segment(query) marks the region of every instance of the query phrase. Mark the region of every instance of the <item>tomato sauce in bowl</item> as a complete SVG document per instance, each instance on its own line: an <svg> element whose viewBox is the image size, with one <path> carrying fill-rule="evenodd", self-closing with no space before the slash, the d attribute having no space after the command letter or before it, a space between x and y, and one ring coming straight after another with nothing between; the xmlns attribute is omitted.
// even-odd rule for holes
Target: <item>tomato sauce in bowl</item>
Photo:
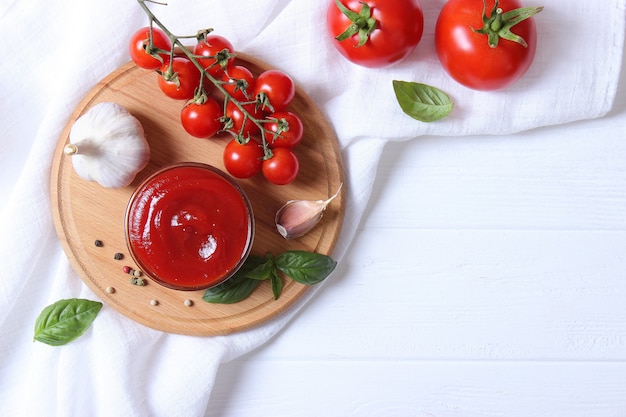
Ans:
<svg viewBox="0 0 626 417"><path fill-rule="evenodd" d="M254 235L254 217L250 203L245 193L233 179L217 168L199 163L181 163L165 167L147 178L137 187L128 204L125 221L126 241L132 258L146 275L165 287L177 290L200 290L220 284L232 276L241 266L250 252Z"/></svg>

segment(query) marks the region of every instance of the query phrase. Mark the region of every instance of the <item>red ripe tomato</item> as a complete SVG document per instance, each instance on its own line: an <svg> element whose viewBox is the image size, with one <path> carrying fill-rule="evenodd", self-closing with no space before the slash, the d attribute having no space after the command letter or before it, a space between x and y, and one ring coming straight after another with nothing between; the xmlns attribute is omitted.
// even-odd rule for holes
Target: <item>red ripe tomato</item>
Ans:
<svg viewBox="0 0 626 417"><path fill-rule="evenodd" d="M374 68L386 67L396 63L407 57L415 48L421 39L423 32L424 21L423 14L419 0L329 0L326 19L328 32L332 38L333 45L345 58L354 63L365 67Z"/></svg>
<svg viewBox="0 0 626 417"><path fill-rule="evenodd" d="M291 77L285 73L279 70L266 70L257 77L254 88L255 96L262 101L263 109L268 109L273 112L280 111L286 109L295 96L295 84Z"/></svg>
<svg viewBox="0 0 626 417"><path fill-rule="evenodd" d="M196 66L188 59L183 57L175 57L171 63L166 63L161 66L158 78L158 84L161 90L170 98L182 100L188 100L194 97L194 93L200 82L200 72Z"/></svg>
<svg viewBox="0 0 626 417"><path fill-rule="evenodd" d="M234 99L250 101L254 99L254 90L255 80L251 71L244 66L234 65L234 66L227 68L225 72L221 75L222 86Z"/></svg>
<svg viewBox="0 0 626 417"><path fill-rule="evenodd" d="M283 111L281 112L276 112L268 116L266 120L272 120L265 123L264 127L273 133L270 138L268 138L269 145L271 148L282 147L292 148L300 143L302 139L304 130L303 124L300 118L294 113L287 111Z"/></svg>
<svg viewBox="0 0 626 417"><path fill-rule="evenodd" d="M234 102L230 101L226 104L225 116L231 119L232 123L232 131L239 133L245 138L256 135L256 134L260 133L260 129L258 125L251 121L250 118L246 118L244 113ZM243 105L244 109L254 118L259 120L263 118L261 111L256 108L255 103L252 103Z"/></svg>
<svg viewBox="0 0 626 417"><path fill-rule="evenodd" d="M495 0L487 0L485 5L482 0L449 0L442 9L436 23L435 40L438 56L446 72L459 83L472 89L488 91L505 88L520 78L529 68L533 60L537 43L537 37L535 24L531 16L541 11L542 7L521 8L519 0L501 0L497 6ZM524 19L513 25L509 33L492 31L491 26L506 26L505 22L519 17L524 15ZM488 23L483 23L483 17L488 19Z"/></svg>
<svg viewBox="0 0 626 417"><path fill-rule="evenodd" d="M217 134L222 125L221 118L223 114L222 106L213 98L207 97L204 102L200 103L191 102L184 107L181 112L181 123L184 129L191 135L198 138L209 138Z"/></svg>
<svg viewBox="0 0 626 417"><path fill-rule="evenodd" d="M285 185L294 181L298 175L299 169L299 161L295 154L289 148L276 148L272 150L273 154L271 158L267 159L262 162L262 171L265 178L272 183L278 185Z"/></svg>
<svg viewBox="0 0 626 417"><path fill-rule="evenodd" d="M236 178L244 179L252 177L261 171L263 161L264 153L262 148L256 140L252 139L241 145L237 140L233 139L225 146L223 157L224 165L227 171Z"/></svg>
<svg viewBox="0 0 626 417"><path fill-rule="evenodd" d="M216 77L221 75L226 67L233 64L234 56L229 55L234 53L234 47L228 39L218 35L208 35L201 40L194 46L193 54L201 56L210 57L212 58L199 58L198 61L212 76Z"/></svg>
<svg viewBox="0 0 626 417"><path fill-rule="evenodd" d="M171 41L164 31L157 27L153 27L153 31L152 46L149 41L150 35L150 27L145 27L138 30L133 34L129 43L129 53L132 60L136 65L142 68L152 70L158 69L161 65L169 60L169 51L171 51ZM158 55L161 59L155 58L151 53L156 53L156 48L168 52L166 53L159 53Z"/></svg>

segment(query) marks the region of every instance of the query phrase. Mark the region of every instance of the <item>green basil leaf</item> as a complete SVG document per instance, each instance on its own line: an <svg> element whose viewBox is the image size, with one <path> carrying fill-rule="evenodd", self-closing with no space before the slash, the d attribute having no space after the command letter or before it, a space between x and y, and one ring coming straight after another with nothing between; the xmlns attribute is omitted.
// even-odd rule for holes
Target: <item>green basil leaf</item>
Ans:
<svg viewBox="0 0 626 417"><path fill-rule="evenodd" d="M235 275L220 284L205 290L202 299L208 303L219 304L232 304L244 300L250 296L254 290L261 282L260 280L252 279L242 275Z"/></svg>
<svg viewBox="0 0 626 417"><path fill-rule="evenodd" d="M34 340L53 346L59 346L64 345L74 340L83 334L89 327L96 317L103 305L99 302L83 299L73 299L60 300L44 308L36 320L34 328Z"/></svg>
<svg viewBox="0 0 626 417"><path fill-rule="evenodd" d="M335 268L338 263L328 256L318 253L299 250L287 251L276 257L275 261L278 269L297 282L308 285L312 285L323 281Z"/></svg>
<svg viewBox="0 0 626 417"><path fill-rule="evenodd" d="M258 285L260 281L256 279L251 279L248 275L254 270L265 263L266 259L255 255L249 255L240 268L231 278L221 284L207 289L203 295L203 300L210 303L223 304L229 304L241 301L249 296Z"/></svg>
<svg viewBox="0 0 626 417"><path fill-rule="evenodd" d="M235 275L223 283L205 290L202 299L208 303L223 304L232 304L243 300L250 296L254 289L259 285L261 281L248 278L244 275L239 275L235 274Z"/></svg>
<svg viewBox="0 0 626 417"><path fill-rule="evenodd" d="M283 285L283 281L282 280L275 270L274 270L270 276L270 280L275 301L276 300L277 300L282 292Z"/></svg>
<svg viewBox="0 0 626 417"><path fill-rule="evenodd" d="M424 84L412 82L393 80L393 88L398 102L401 108L406 114L415 119L424 122L432 122L443 118L451 112L453 105L448 95L440 89Z"/></svg>
<svg viewBox="0 0 626 417"><path fill-rule="evenodd" d="M236 273L236 275L246 275L252 270L263 264L266 260L266 258L254 255L249 255L244 262L240 268Z"/></svg>
<svg viewBox="0 0 626 417"><path fill-rule="evenodd" d="M245 276L251 279L260 280L264 280L270 278L273 271L275 271L274 259L269 253L266 258L262 258L255 256L253 262L249 265L249 269L243 272Z"/></svg>

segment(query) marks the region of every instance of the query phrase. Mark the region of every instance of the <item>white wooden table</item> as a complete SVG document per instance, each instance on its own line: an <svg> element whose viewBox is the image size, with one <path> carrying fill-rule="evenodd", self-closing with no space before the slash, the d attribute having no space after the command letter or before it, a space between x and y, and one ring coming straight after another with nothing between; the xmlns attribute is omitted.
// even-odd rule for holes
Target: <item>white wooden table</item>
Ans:
<svg viewBox="0 0 626 417"><path fill-rule="evenodd" d="M437 416L564 416L626 417L626 78L624 74L614 109L606 118L502 137L439 138L426 137L386 147L371 203L351 249L339 267L339 278L329 283L278 337L258 350L225 365L219 371L207 416Z"/></svg>
<svg viewBox="0 0 626 417"><path fill-rule="evenodd" d="M614 109L607 117L508 136L470 137L423 137L385 147L371 201L354 241L332 278L279 334L262 347L220 367L206 417L626 417L626 62ZM45 149L31 146L55 124L55 111L74 109L69 98L83 91L122 62L120 48L126 48L129 29L146 23L144 14L126 1L102 2L49 2L45 8L32 2L2 2L0 28L5 28L6 59L0 65L6 71L1 82L5 115L0 136L0 211L19 183L27 158L47 156ZM21 407L46 408L48 415L66 415L73 402L104 415L110 405L125 399L111 395L110 387L120 389L118 363L105 355L97 357L93 334L63 351L34 345L29 336L35 313L60 290L54 282L55 275L65 279L71 272L41 267L58 264L59 247L34 259L29 281L23 295L37 303L8 298L0 342L0 416L25 414ZM265 18L254 13L240 13L231 39L242 46L266 45L273 32L254 39ZM182 6L168 16L178 23L215 22L214 15L189 14ZM101 380L114 381L99 391L83 377L103 367L112 369ZM247 2L256 8L271 3L267 15L305 1ZM136 409L154 407L154 398L142 399ZM13 273L0 286L21 281L22 276ZM33 48L34 34L45 41L46 48ZM148 377L137 393L152 392ZM429 4L431 17L440 4L442 0ZM85 41L98 40L88 54ZM5 272L11 270L11 259L3 259ZM89 397L70 389L83 386ZM76 278L73 291L79 294L81 282ZM169 375L159 375L176 389ZM17 51L30 51L11 61ZM157 359L164 350L152 349ZM65 385L70 374L78 378ZM39 347L38 356L27 355Z"/></svg>

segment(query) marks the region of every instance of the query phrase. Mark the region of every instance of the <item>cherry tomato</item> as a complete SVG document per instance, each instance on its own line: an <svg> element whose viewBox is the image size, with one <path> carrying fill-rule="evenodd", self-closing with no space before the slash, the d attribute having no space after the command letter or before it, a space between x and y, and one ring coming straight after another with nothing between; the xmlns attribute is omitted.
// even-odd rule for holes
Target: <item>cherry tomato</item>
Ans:
<svg viewBox="0 0 626 417"><path fill-rule="evenodd" d="M200 72L196 66L188 59L183 57L175 57L172 62L172 66L170 69L170 63L166 63L161 66L158 78L158 84L161 90L170 98L182 100L188 100L194 97L194 93L200 82Z"/></svg>
<svg viewBox="0 0 626 417"><path fill-rule="evenodd" d="M354 63L365 67L376 68L389 66L398 62L405 58L415 49L422 37L424 22L423 14L419 0L328 0L329 4L326 18L328 34L333 38L332 44L345 58Z"/></svg>
<svg viewBox="0 0 626 417"><path fill-rule="evenodd" d="M489 19L509 19L507 12L521 8L520 2L516 0L502 0L495 7L495 0L487 0L486 7L482 0L449 0L441 10L435 27L435 44L440 61L448 74L460 84L476 90L498 90L508 86L520 78L529 68L533 60L537 44L536 26L531 17L543 8L531 8L530 15L512 27L510 31L522 39L508 40L505 35L477 33L483 28L492 25L483 23L483 15ZM498 16L496 9L501 9L502 14ZM488 28L483 30L489 32Z"/></svg>
<svg viewBox="0 0 626 417"><path fill-rule="evenodd" d="M207 35L204 39L199 41L194 47L193 54L202 56L209 57L212 58L199 58L198 61L211 75L216 77L221 75L226 67L233 64L234 56L228 57L223 53L224 49L229 54L234 53L234 47L228 39L218 35Z"/></svg>
<svg viewBox="0 0 626 417"><path fill-rule="evenodd" d="M302 139L304 130L303 124L300 118L292 112L286 111L276 112L267 117L268 120L275 119L264 124L264 127L268 130L275 133L268 139L269 144L271 148L282 147L292 148L300 143Z"/></svg>
<svg viewBox="0 0 626 417"><path fill-rule="evenodd" d="M225 146L223 157L224 166L229 173L235 177L243 179L252 177L261 171L264 153L262 148L256 140L251 139L244 144L240 144L237 140L233 139Z"/></svg>
<svg viewBox="0 0 626 417"><path fill-rule="evenodd" d="M136 65L142 68L152 70L158 69L161 65L169 60L169 52L171 49L171 41L164 31L157 27L153 27L152 49L160 49L168 52L157 54L162 59L160 60L151 55L151 51L147 50L149 47L150 27L145 27L138 30L133 34L129 43L129 53L132 60Z"/></svg>
<svg viewBox="0 0 626 417"><path fill-rule="evenodd" d="M198 103L192 102L186 105L181 112L181 123L184 129L192 136L200 138L209 138L217 134L222 125L220 118L223 116L223 110L221 105L213 98L207 97L203 103Z"/></svg>
<svg viewBox="0 0 626 417"><path fill-rule="evenodd" d="M249 101L254 99L254 90L255 80L251 71L244 66L234 65L234 66L227 68L221 78L223 88L236 99Z"/></svg>
<svg viewBox="0 0 626 417"><path fill-rule="evenodd" d="M262 164L262 171L265 178L272 183L278 185L285 185L294 181L298 175L299 169L299 161L295 154L289 148L276 148L272 150L273 154L271 158L264 160Z"/></svg>
<svg viewBox="0 0 626 417"><path fill-rule="evenodd" d="M263 102L263 110L269 109L274 112L286 109L293 99L295 95L295 84L291 77L285 73L279 70L268 70L263 72L257 77L254 88L255 96Z"/></svg>
<svg viewBox="0 0 626 417"><path fill-rule="evenodd" d="M240 133L245 138L256 135L260 132L260 127L246 117L242 110L233 102L230 100L226 106L225 116L232 120L232 130L237 133ZM256 109L255 103L252 103L243 105L244 109L255 118L260 120L263 116L260 110ZM245 124L243 123L245 118Z"/></svg>

